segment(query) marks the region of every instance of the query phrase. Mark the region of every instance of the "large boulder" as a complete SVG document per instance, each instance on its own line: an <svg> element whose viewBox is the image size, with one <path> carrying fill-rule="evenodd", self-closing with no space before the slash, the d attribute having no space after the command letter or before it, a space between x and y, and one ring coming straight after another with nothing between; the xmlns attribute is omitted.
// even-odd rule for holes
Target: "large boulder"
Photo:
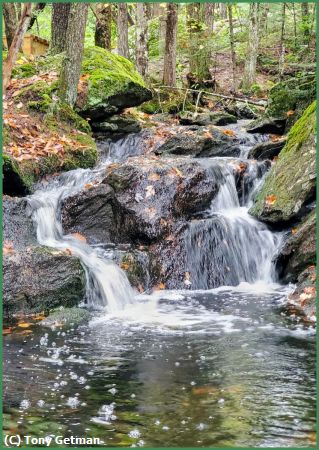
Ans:
<svg viewBox="0 0 319 450"><path fill-rule="evenodd" d="M281 223L288 222L299 217L303 212L306 205L314 199L316 186L316 102L313 102L306 110L300 119L294 124L289 133L287 143L280 153L278 159L267 176L263 185L255 200L254 204L250 211L250 213L259 219L271 223Z"/></svg>
<svg viewBox="0 0 319 450"><path fill-rule="evenodd" d="M276 140L258 143L249 151L248 158L256 159L259 160L272 159L278 155L286 143L286 138Z"/></svg>
<svg viewBox="0 0 319 450"><path fill-rule="evenodd" d="M191 155L195 157L233 156L239 156L240 152L240 146L235 134L236 133L226 133L215 127L202 127L194 125L189 127L183 127L181 130L177 129L176 134L168 136L167 139L155 148L154 152L159 155Z"/></svg>
<svg viewBox="0 0 319 450"><path fill-rule="evenodd" d="M289 79L278 83L269 91L268 104L265 114L270 117L286 120L286 131L301 117L304 111L316 98L316 79L314 75L307 75L307 76Z"/></svg>
<svg viewBox="0 0 319 450"><path fill-rule="evenodd" d="M113 189L106 184L93 185L92 184L75 194L64 199L61 206L61 216L63 228L66 233L80 233L85 236L89 243L106 243L116 241L117 233L115 210L118 210L116 201Z"/></svg>
<svg viewBox="0 0 319 450"><path fill-rule="evenodd" d="M30 246L37 245L36 232L31 216L31 212L29 209L27 200L23 198L4 196L3 201L3 236L4 244L8 245L16 250L20 250Z"/></svg>
<svg viewBox="0 0 319 450"><path fill-rule="evenodd" d="M292 233L284 243L281 249L276 262L278 273L285 282L296 282L300 273L306 269L307 267L316 263L316 210L313 210L300 225L292 229Z"/></svg>
<svg viewBox="0 0 319 450"><path fill-rule="evenodd" d="M3 288L3 301L4 315L7 319L16 313L23 314L35 313L43 311L47 311L58 306L73 306L82 300L85 292L85 273L78 258L72 256L67 252L58 251L40 246L33 246L21 251L11 250L5 254L3 262L4 283Z"/></svg>
<svg viewBox="0 0 319 450"><path fill-rule="evenodd" d="M100 47L90 47L85 50L82 65L82 75L87 76L87 87L86 92L79 96L77 102L77 108L80 114L85 117L100 121L106 117L122 111L126 108L139 105L144 102L151 99L152 95L151 91L147 89L143 80L134 67L132 63L122 56L116 55Z"/></svg>
<svg viewBox="0 0 319 450"><path fill-rule="evenodd" d="M254 121L247 127L247 131L252 132L259 132L281 134L286 133L291 127L302 115L304 111L316 98L316 80L314 75L310 75L303 77L293 78L278 83L270 90L268 100L268 105L263 116Z"/></svg>

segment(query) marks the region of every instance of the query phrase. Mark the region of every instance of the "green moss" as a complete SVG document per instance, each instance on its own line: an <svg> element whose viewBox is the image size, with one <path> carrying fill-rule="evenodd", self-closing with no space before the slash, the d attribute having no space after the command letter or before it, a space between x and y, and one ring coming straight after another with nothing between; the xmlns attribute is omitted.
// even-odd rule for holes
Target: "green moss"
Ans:
<svg viewBox="0 0 319 450"><path fill-rule="evenodd" d="M296 217L303 205L314 197L315 193L316 163L316 146L315 142L316 128L316 102L313 102L306 110L302 116L293 126L288 135L287 143L279 155L278 160L269 173L261 190L257 196L254 205L249 212L262 220L270 222L284 222Z"/></svg>
<svg viewBox="0 0 319 450"><path fill-rule="evenodd" d="M27 63L19 66L15 66L12 71L12 77L15 78L19 79L32 77L32 76L36 75L37 71L37 70L34 63Z"/></svg>
<svg viewBox="0 0 319 450"><path fill-rule="evenodd" d="M5 194L16 195L24 195L30 192L31 187L35 180L35 174L34 169L29 161L17 162L11 155L3 154L3 190Z"/></svg>

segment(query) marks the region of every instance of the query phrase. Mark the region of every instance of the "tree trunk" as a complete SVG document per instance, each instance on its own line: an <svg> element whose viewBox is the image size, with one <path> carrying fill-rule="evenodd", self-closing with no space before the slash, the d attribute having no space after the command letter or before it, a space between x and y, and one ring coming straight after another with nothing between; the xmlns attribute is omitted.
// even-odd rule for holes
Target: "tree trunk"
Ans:
<svg viewBox="0 0 319 450"><path fill-rule="evenodd" d="M71 3L53 3L52 6L53 10L52 11L51 36L51 40L50 51L53 54L57 54L62 52L66 50L66 37L70 12Z"/></svg>
<svg viewBox="0 0 319 450"><path fill-rule="evenodd" d="M147 4L143 3L137 3L136 6L136 64L138 72L144 77L147 75L148 69L148 11Z"/></svg>
<svg viewBox="0 0 319 450"><path fill-rule="evenodd" d="M18 53L23 41L24 36L27 30L30 23L32 12L32 3L25 3L25 4L16 32L9 50L8 55L6 59L3 64L3 94L5 94L6 89L9 84L11 77L13 67L17 58Z"/></svg>
<svg viewBox="0 0 319 450"><path fill-rule="evenodd" d="M278 68L279 76L279 80L281 80L283 75L284 70L284 66L285 46L285 41L284 43L285 35L285 8L286 6L284 2L282 4L281 24L280 46L279 65L279 70Z"/></svg>
<svg viewBox="0 0 319 450"><path fill-rule="evenodd" d="M164 54L165 48L166 26L166 17L167 19L166 12L166 7L162 5L160 5L159 24L159 55L161 56Z"/></svg>
<svg viewBox="0 0 319 450"><path fill-rule="evenodd" d="M219 4L220 8L220 15L222 19L227 19L227 7L225 3L221 3Z"/></svg>
<svg viewBox="0 0 319 450"><path fill-rule="evenodd" d="M108 3L98 3L95 10L96 12L96 16L95 39L95 45L104 49L111 50L111 38L112 16L112 4Z"/></svg>
<svg viewBox="0 0 319 450"><path fill-rule="evenodd" d="M77 88L79 81L81 70L81 66L83 55L85 32L88 10L88 3L71 3L68 27L66 35L66 55L62 64L60 76L60 81L59 96L61 101L66 103L73 107L76 101L77 93Z"/></svg>
<svg viewBox="0 0 319 450"><path fill-rule="evenodd" d="M196 79L197 83L201 83L205 80L211 79L209 68L210 58L209 33L204 22L205 8L204 3L193 3L187 5L187 24L190 37L189 54L189 59L190 71Z"/></svg>
<svg viewBox="0 0 319 450"><path fill-rule="evenodd" d="M230 44L231 50L232 70L232 91L236 93L236 57L234 39L233 19L232 10L232 5L228 3L228 8L229 26L229 30Z"/></svg>
<svg viewBox="0 0 319 450"><path fill-rule="evenodd" d="M215 4L207 2L205 3L204 4L204 17L205 23L207 27L210 36L213 31L214 17L214 12Z"/></svg>
<svg viewBox="0 0 319 450"><path fill-rule="evenodd" d="M15 6L13 3L3 3L3 14L4 20L5 32L7 43L7 48L9 49L12 43L17 27L17 18Z"/></svg>
<svg viewBox="0 0 319 450"><path fill-rule="evenodd" d="M258 21L258 3L254 2L250 4L249 23L249 34L247 54L245 69L243 80L243 89L250 89L255 82L256 78L256 68L258 49L259 44Z"/></svg>
<svg viewBox="0 0 319 450"><path fill-rule="evenodd" d="M309 23L310 23L309 18L309 10L308 3L304 2L302 3L301 4L301 10L302 20L301 22L302 26L303 44L308 46L309 42L309 32L310 28Z"/></svg>
<svg viewBox="0 0 319 450"><path fill-rule="evenodd" d="M118 54L126 58L129 58L128 32L128 12L126 3L120 3L118 4L117 27L117 37L118 35L117 48Z"/></svg>
<svg viewBox="0 0 319 450"><path fill-rule="evenodd" d="M178 10L178 4L174 3L168 3L167 6L166 33L165 46L164 63L163 80L163 84L169 86L176 86L176 54L177 32Z"/></svg>

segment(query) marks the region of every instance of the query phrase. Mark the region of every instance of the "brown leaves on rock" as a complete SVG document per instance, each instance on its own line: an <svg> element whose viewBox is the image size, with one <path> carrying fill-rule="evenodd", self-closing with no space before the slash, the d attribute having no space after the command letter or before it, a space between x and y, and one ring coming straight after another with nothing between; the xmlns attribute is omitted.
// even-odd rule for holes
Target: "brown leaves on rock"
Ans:
<svg viewBox="0 0 319 450"><path fill-rule="evenodd" d="M13 254L14 252L14 247L12 242L7 240L4 241L3 250L3 254L6 255Z"/></svg>
<svg viewBox="0 0 319 450"><path fill-rule="evenodd" d="M73 233L71 233L71 236L80 241L86 243L87 241L86 237L81 234L77 232Z"/></svg>

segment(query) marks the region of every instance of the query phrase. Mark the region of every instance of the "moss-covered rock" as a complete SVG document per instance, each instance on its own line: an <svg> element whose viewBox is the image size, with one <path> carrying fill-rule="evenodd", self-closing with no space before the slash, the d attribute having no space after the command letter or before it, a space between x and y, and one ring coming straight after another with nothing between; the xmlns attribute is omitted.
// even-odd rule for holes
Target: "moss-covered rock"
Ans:
<svg viewBox="0 0 319 450"><path fill-rule="evenodd" d="M61 307L56 310L51 312L45 319L41 321L41 325L50 327L59 326L63 326L68 327L72 326L77 326L84 322L88 321L91 315L89 311L85 309L76 307L68 308Z"/></svg>
<svg viewBox="0 0 319 450"><path fill-rule="evenodd" d="M288 80L277 83L269 92L268 106L265 112L267 116L279 119L287 119L286 130L290 128L301 116L304 111L316 98L316 80L314 76L310 75L302 78L292 78Z"/></svg>
<svg viewBox="0 0 319 450"><path fill-rule="evenodd" d="M288 135L287 143L279 154L278 160L267 176L265 182L257 196L254 204L250 211L250 213L259 219L271 223L286 222L297 217L302 211L305 204L313 199L315 195L316 181L316 102L313 102L306 110L302 116L293 126Z"/></svg>
<svg viewBox="0 0 319 450"><path fill-rule="evenodd" d="M152 95L151 91L147 89L142 78L135 69L133 64L125 58L111 53L106 50L98 47L85 48L82 66L82 75L88 75L86 93L78 99L77 106L78 112L85 117L89 117L96 120L118 112L128 107L140 105L143 102L151 99Z"/></svg>
<svg viewBox="0 0 319 450"><path fill-rule="evenodd" d="M15 66L12 71L12 77L15 78L19 79L24 78L28 78L33 76L36 75L36 68L34 63L30 62L24 64Z"/></svg>
<svg viewBox="0 0 319 450"><path fill-rule="evenodd" d="M49 310L61 306L73 306L82 300L85 292L85 272L78 258L69 255L64 252L54 250L46 247L34 246L21 251L14 251L10 254L5 256L3 264L4 269L4 284L3 297L4 315L6 318L10 317L14 314L20 313L26 314Z"/></svg>

